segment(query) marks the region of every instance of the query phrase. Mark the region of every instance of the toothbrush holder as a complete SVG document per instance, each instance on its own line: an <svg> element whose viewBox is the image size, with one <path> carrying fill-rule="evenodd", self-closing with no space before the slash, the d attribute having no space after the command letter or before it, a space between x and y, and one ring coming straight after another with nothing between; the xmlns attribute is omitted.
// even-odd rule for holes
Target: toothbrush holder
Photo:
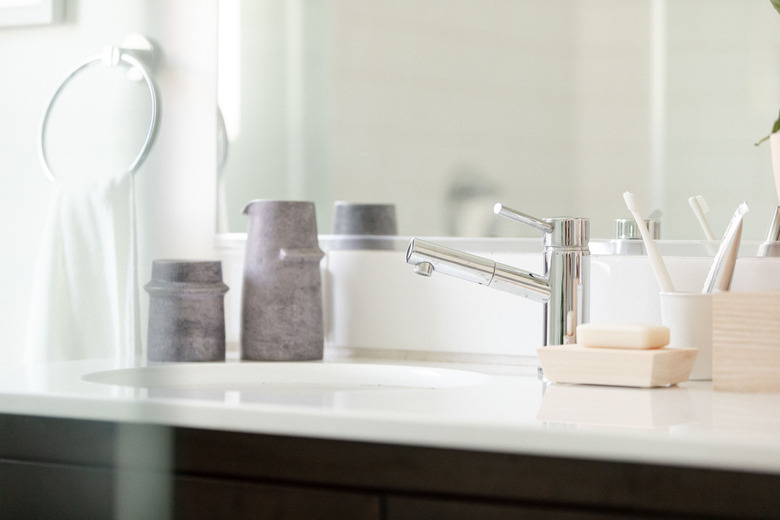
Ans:
<svg viewBox="0 0 780 520"><path fill-rule="evenodd" d="M712 357L713 353L712 328L713 321L712 316L713 295L709 293L677 292L662 292L660 295L662 324L670 328L670 341L669 348L697 348L698 352L689 380L712 380Z"/></svg>

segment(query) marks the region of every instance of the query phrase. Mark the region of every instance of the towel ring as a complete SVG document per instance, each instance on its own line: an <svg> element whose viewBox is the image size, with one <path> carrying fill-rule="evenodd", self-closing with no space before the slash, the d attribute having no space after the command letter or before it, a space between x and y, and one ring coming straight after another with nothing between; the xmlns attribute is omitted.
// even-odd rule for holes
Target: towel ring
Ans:
<svg viewBox="0 0 780 520"><path fill-rule="evenodd" d="M147 39L139 35L133 35L125 42L132 42L133 47L119 47L111 46L106 48L103 53L88 58L81 62L68 73L54 92L48 102L41 121L39 132L39 159L46 177L52 182L57 182L58 178L52 171L49 165L45 144L45 131L52 106L67 83L77 74L84 69L99 64L107 66L117 66L122 62L128 64L132 70L136 71L146 83L149 89L151 98L151 121L144 141L138 154L132 162L123 173L134 173L146 157L154 140L158 122L158 105L156 89L149 73L142 62L141 56L145 54L153 60L155 56L153 47Z"/></svg>

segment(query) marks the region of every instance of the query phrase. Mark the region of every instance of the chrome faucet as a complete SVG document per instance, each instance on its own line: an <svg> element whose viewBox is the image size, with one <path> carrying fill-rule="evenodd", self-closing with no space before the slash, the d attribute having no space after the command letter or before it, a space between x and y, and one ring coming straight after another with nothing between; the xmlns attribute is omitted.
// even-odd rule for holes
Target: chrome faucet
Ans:
<svg viewBox="0 0 780 520"><path fill-rule="evenodd" d="M589 249L589 220L585 218L560 218L538 219L506 207L499 203L494 206L494 213L531 226L543 232L544 254L544 275L539 275L474 255L452 249L415 238L411 240L406 255L406 262L415 266L415 272L425 276L438 272L521 296L545 304L545 327L544 346L576 343L576 326L589 320L590 254Z"/></svg>

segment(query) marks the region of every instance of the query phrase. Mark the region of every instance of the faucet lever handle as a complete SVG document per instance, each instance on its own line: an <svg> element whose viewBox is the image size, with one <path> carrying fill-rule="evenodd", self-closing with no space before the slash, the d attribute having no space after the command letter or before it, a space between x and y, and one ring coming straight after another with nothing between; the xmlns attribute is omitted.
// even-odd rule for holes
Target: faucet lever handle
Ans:
<svg viewBox="0 0 780 520"><path fill-rule="evenodd" d="M494 213L496 214L524 224L528 225L548 234L553 231L553 223L533 217L513 209L507 207L500 203L496 203L494 206Z"/></svg>

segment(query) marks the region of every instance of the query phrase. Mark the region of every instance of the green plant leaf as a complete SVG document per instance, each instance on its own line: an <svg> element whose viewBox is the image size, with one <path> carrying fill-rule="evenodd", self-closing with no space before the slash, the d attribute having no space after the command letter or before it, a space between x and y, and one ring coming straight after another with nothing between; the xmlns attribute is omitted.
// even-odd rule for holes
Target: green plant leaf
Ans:
<svg viewBox="0 0 780 520"><path fill-rule="evenodd" d="M774 8L780 13L780 0L770 0Z"/></svg>
<svg viewBox="0 0 780 520"><path fill-rule="evenodd" d="M770 138L771 134L777 133L780 129L780 115L779 113L778 117L774 123L771 133L763 138L759 141L754 144L758 146ZM780 0L772 0L773 4L777 2L778 3L780 3Z"/></svg>

